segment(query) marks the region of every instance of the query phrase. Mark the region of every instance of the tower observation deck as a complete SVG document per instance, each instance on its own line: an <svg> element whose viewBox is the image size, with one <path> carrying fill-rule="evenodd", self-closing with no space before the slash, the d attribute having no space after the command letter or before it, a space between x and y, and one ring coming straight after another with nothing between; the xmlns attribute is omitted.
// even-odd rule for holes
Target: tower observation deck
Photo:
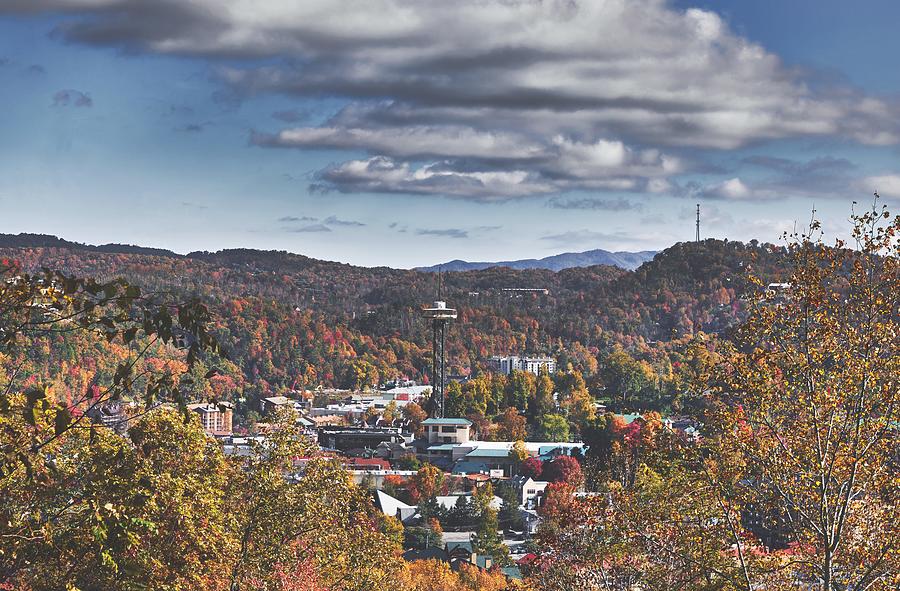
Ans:
<svg viewBox="0 0 900 591"><path fill-rule="evenodd" d="M447 307L446 302L438 300L434 302L432 307L422 310L423 317L427 320L431 320L433 332L432 345L432 396L429 413L434 418L442 418L444 414L444 392L446 381L445 353L446 333L446 327L449 321L457 318L457 310Z"/></svg>

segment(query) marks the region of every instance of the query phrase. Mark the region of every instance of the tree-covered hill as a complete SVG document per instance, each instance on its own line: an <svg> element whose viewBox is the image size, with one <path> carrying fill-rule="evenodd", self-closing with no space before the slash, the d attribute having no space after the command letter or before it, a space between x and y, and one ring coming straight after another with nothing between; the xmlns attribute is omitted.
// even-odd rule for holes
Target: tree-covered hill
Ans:
<svg viewBox="0 0 900 591"><path fill-rule="evenodd" d="M282 252L241 249L183 254L131 246L109 245L95 248L41 235L0 236L0 257L18 261L26 271L46 267L103 280L121 276L147 290L201 296L217 314L217 329L231 348L233 386L252 398L294 387L318 385L360 387L399 377L427 380L429 334L418 310L436 298L437 276L431 273L385 268L364 268ZM604 265L555 271L539 269L517 270L502 267L444 274L442 297L460 312L449 333L448 349L453 373L473 374L485 358L497 354L551 354L591 376L609 353L619 347L633 357L651 363L669 363L670 352L695 332L722 333L742 319L750 269L766 280L779 279L785 250L769 245L709 240L699 243L680 243L661 252L634 272ZM46 362L87 363L85 352L70 344L46 358ZM537 288L544 291L519 291L515 288Z"/></svg>

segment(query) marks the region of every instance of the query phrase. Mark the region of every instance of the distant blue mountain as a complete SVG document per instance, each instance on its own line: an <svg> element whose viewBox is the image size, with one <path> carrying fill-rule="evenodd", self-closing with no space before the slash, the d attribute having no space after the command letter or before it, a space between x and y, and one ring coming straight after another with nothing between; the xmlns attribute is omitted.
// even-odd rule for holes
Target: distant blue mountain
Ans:
<svg viewBox="0 0 900 591"><path fill-rule="evenodd" d="M510 261L490 262L469 262L461 260L455 260L439 265L417 268L416 270L426 272L436 272L440 269L446 272L452 272L478 270L494 267L506 267L514 269L546 269L554 271L577 267L586 267L596 265L609 265L633 271L646 261L652 260L656 253L655 251L626 252L611 252L599 249L576 253L564 253L539 259L526 259Z"/></svg>

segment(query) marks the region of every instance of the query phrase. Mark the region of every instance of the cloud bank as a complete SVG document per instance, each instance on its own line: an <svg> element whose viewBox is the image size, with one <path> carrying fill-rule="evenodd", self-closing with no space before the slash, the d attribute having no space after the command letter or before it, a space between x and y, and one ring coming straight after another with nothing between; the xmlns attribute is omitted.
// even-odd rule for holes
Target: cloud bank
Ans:
<svg viewBox="0 0 900 591"><path fill-rule="evenodd" d="M320 0L255 2L251 0L10 0L0 11L23 13L47 11L66 15L55 34L71 42L157 53L197 56L218 60L217 75L229 90L220 96L230 101L261 94L342 98L347 105L323 124L255 131L250 142L268 148L329 149L364 153L319 171L314 184L319 190L433 194L488 201L581 190L668 194L677 188L672 177L690 170L678 153L685 150L726 150L783 138L838 138L871 145L888 145L900 142L900 109L897 104L847 87L815 88L768 50L736 34L717 14L699 9L678 10L664 0ZM768 194L735 177L704 189L707 195L730 199L753 199ZM275 120L294 125L305 118L299 112L276 112ZM77 104L77 97L60 104Z"/></svg>

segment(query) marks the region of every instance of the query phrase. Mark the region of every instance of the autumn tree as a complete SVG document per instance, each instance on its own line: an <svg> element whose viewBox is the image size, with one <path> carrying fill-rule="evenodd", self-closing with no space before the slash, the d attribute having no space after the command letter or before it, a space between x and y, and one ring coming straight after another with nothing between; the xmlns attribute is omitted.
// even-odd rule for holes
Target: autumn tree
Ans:
<svg viewBox="0 0 900 591"><path fill-rule="evenodd" d="M780 569L792 568L797 586L804 579L823 591L838 589L891 589L900 584L900 487L896 467L896 428L900 406L900 241L900 216L892 218L886 208L874 209L853 217L852 242L825 247L815 220L808 233L789 236L793 262L787 290L777 294L757 280L761 294L722 367L722 388L710 430L715 453L709 479L728 503L738 503L759 518L762 527L774 534L772 543L793 548L790 568L774 557L759 574L745 568L746 588L754 587ZM734 540L741 556L750 550L743 539Z"/></svg>
<svg viewBox="0 0 900 591"><path fill-rule="evenodd" d="M408 488L412 501L416 503L433 498L442 493L445 478L443 472L438 468L430 464L425 464L408 480Z"/></svg>
<svg viewBox="0 0 900 591"><path fill-rule="evenodd" d="M508 407L497 417L497 425L496 436L499 441L511 441L522 440L527 437L527 422L525 417L514 407Z"/></svg>
<svg viewBox="0 0 900 591"><path fill-rule="evenodd" d="M520 466L531 456L525 445L524 441L520 440L516 440L513 444L509 452L509 457L513 474L518 473Z"/></svg>
<svg viewBox="0 0 900 591"><path fill-rule="evenodd" d="M575 458L565 455L561 455L543 464L542 478L550 482L563 482L575 488L581 487L584 480L580 464Z"/></svg>
<svg viewBox="0 0 900 591"><path fill-rule="evenodd" d="M537 457L530 457L522 463L519 469L519 473L521 476L533 478L535 480L541 480L543 469L543 461Z"/></svg>
<svg viewBox="0 0 900 591"><path fill-rule="evenodd" d="M30 276L17 265L6 260L0 261L0 357L4 371L0 382L0 580L25 580L36 589L59 584L61 572L95 581L135 581L160 572L140 554L140 544L153 540L152 529L161 524L146 512L165 486L150 479L132 480L151 460L108 432L100 434L89 416L108 403L122 401L133 421L163 402L175 403L187 420L186 392L190 391L190 371L205 355L218 353L219 345L208 331L209 313L197 300L176 301L167 294L149 294L121 279L103 283L50 271ZM94 381L78 395L61 397L37 375L25 376L23 370L29 354L62 338L81 338L99 347L119 343L124 347L110 377ZM150 363L149 352L170 356L175 363ZM177 540L160 551L179 549ZM198 439L187 437L180 444L198 443ZM179 578L177 567L170 576Z"/></svg>
<svg viewBox="0 0 900 591"><path fill-rule="evenodd" d="M402 407L401 413L406 420L409 421L409 428L411 432L418 434L421 432L421 423L427 419L427 415L420 405L410 402Z"/></svg>

